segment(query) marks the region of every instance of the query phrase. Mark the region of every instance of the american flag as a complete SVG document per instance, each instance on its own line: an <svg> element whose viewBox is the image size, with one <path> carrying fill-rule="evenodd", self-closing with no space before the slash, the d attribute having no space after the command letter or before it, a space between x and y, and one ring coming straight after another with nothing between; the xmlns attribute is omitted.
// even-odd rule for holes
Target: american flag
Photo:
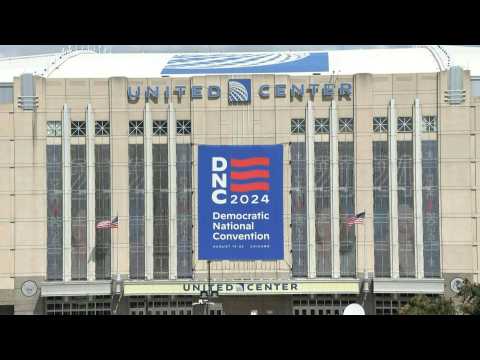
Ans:
<svg viewBox="0 0 480 360"><path fill-rule="evenodd" d="M354 216L348 218L347 221L347 227L350 227L355 224L362 224L365 218L365 211Z"/></svg>
<svg viewBox="0 0 480 360"><path fill-rule="evenodd" d="M105 220L100 222L96 224L96 229L107 229L118 228L118 215L111 220Z"/></svg>

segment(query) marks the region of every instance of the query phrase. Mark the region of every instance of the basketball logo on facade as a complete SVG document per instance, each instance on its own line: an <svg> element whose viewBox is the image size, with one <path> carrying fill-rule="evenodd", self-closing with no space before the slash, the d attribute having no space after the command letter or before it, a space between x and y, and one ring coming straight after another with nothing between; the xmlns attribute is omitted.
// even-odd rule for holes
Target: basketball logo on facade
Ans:
<svg viewBox="0 0 480 360"><path fill-rule="evenodd" d="M229 80L228 85L228 99L230 104L249 103L251 99L251 79L236 79L234 80Z"/></svg>

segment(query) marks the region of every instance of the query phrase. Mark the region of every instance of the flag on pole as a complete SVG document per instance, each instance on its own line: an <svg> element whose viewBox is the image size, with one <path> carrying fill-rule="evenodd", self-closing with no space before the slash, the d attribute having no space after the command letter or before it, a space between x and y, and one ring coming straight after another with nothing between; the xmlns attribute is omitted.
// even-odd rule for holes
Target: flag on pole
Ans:
<svg viewBox="0 0 480 360"><path fill-rule="evenodd" d="M111 220L105 220L100 222L96 224L96 229L107 229L118 228L118 215Z"/></svg>
<svg viewBox="0 0 480 360"><path fill-rule="evenodd" d="M354 216L348 218L347 221L347 227L350 227L355 224L362 224L365 218L365 211Z"/></svg>

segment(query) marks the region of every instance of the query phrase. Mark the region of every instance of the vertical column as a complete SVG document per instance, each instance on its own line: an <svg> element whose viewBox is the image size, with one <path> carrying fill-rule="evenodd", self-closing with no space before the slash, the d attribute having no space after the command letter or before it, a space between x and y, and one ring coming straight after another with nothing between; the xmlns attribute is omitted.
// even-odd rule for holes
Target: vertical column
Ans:
<svg viewBox="0 0 480 360"><path fill-rule="evenodd" d="M87 165L87 278L89 282L95 280L95 255L94 257L95 249L95 199L95 126L93 112L91 104L87 104L86 123L86 128L87 134L86 143Z"/></svg>
<svg viewBox="0 0 480 360"><path fill-rule="evenodd" d="M338 155L338 122L336 106L336 102L332 100L329 113L330 123L330 149L331 159L330 170L331 192L331 203L332 249L333 253L332 256L333 278L340 278L340 243L339 245L340 237L339 198L339 178Z"/></svg>
<svg viewBox="0 0 480 360"><path fill-rule="evenodd" d="M316 278L316 248L315 199L315 164L314 141L314 134L315 130L312 103L309 99L307 103L306 116L306 173L307 177L306 181L307 193L307 231L308 261L307 276L310 278Z"/></svg>
<svg viewBox="0 0 480 360"><path fill-rule="evenodd" d="M423 197L422 189L423 191L422 176L422 141L421 137L422 131L422 118L420 106L420 100L416 97L414 104L414 126L413 130L414 144L414 203L415 229L416 251L416 260L417 278L423 278L424 276L423 229Z"/></svg>
<svg viewBox="0 0 480 360"><path fill-rule="evenodd" d="M169 211L169 279L177 279L177 185L176 178L177 174L176 167L176 118L174 109L172 103L169 103L168 112L168 187L169 189L168 193Z"/></svg>
<svg viewBox="0 0 480 360"><path fill-rule="evenodd" d="M64 103L62 121L62 147L63 169L63 244L64 254L63 252L64 259L63 263L64 269L64 281L66 282L71 280L71 183L70 138L71 133L70 112L67 104Z"/></svg>
<svg viewBox="0 0 480 360"><path fill-rule="evenodd" d="M152 119L150 104L146 102L144 112L144 158L145 180L145 275L147 280L153 279L153 179L152 148L152 138L153 134Z"/></svg>
<svg viewBox="0 0 480 360"><path fill-rule="evenodd" d="M398 231L398 198L397 175L397 132L396 134L397 126L397 122L395 108L395 100L391 98L388 115L388 135L389 149L390 165L389 163L390 205L389 213L390 219L390 231L392 267L392 278L399 278L399 254Z"/></svg>

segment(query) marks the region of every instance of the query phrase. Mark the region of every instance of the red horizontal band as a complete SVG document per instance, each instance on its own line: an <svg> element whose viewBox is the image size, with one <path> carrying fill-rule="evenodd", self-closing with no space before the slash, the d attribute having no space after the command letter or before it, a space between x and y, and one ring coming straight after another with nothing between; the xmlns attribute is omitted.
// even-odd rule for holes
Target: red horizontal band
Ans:
<svg viewBox="0 0 480 360"><path fill-rule="evenodd" d="M235 172L231 172L231 179L236 180L243 180L255 178L269 178L269 171L267 170L250 170L252 171Z"/></svg>
<svg viewBox="0 0 480 360"><path fill-rule="evenodd" d="M240 167L259 166L269 166L270 164L270 159L267 157L252 157L254 158L238 159L231 159L231 166L234 167Z"/></svg>
<svg viewBox="0 0 480 360"><path fill-rule="evenodd" d="M246 192L259 190L264 191L268 191L269 189L269 183L265 182L253 182L255 183L241 184L231 184L229 189L233 192Z"/></svg>

